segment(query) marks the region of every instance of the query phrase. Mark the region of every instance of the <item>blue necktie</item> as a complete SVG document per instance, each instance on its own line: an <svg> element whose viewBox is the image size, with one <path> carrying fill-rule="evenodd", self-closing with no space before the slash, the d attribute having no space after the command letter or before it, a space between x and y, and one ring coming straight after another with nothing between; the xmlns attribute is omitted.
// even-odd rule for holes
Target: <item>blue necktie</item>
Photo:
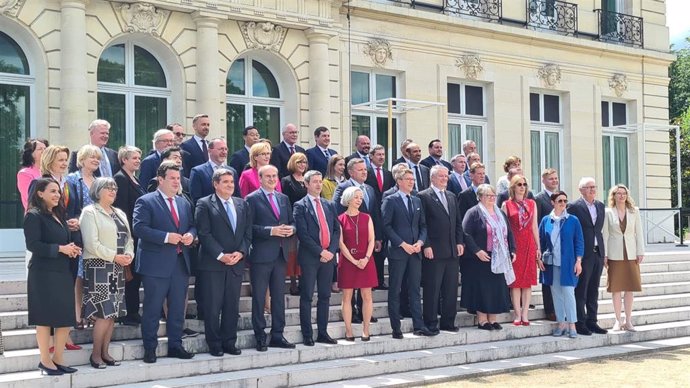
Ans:
<svg viewBox="0 0 690 388"><path fill-rule="evenodd" d="M366 189L364 185L361 185L360 188L362 190L363 194L363 198L367 207L368 211L371 212L372 210L369 205L369 197Z"/></svg>
<svg viewBox="0 0 690 388"><path fill-rule="evenodd" d="M224 202L225 206L225 209L229 220L233 230L234 232L236 229L236 220L235 216L232 211L228 200Z"/></svg>

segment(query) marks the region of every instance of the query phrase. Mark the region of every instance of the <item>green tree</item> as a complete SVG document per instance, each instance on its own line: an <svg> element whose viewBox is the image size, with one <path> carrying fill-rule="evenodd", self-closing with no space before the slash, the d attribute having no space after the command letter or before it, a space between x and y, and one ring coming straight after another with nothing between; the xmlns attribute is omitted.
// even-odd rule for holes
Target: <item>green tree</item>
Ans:
<svg viewBox="0 0 690 388"><path fill-rule="evenodd" d="M678 58L669 66L669 75L670 79L669 88L669 107L670 123L679 126L680 134L680 140L681 176L682 184L681 189L684 194L690 193L690 48L685 47L679 50L671 50ZM675 195L678 186L676 165L677 161L676 149L675 132L669 132L670 142L671 171L672 193L672 206L690 207L690 197L684 195L681 204L677 204ZM690 44L690 36L685 40Z"/></svg>

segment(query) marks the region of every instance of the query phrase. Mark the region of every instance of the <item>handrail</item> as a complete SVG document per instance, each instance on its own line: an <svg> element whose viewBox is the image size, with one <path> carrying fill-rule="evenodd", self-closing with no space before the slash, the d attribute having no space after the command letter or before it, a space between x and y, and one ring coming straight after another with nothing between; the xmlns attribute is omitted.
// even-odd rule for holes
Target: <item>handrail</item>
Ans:
<svg viewBox="0 0 690 388"><path fill-rule="evenodd" d="M532 27L575 35L578 33L578 5L576 4L558 0L527 0L527 8L526 12L527 24Z"/></svg>
<svg viewBox="0 0 690 388"><path fill-rule="evenodd" d="M639 208L640 212L646 213L661 212L671 212L659 220L651 220L646 217L643 223L643 227L645 231L645 245L649 241L648 236L650 232L657 230L668 236L672 236L674 241L679 241L678 247L683 247L688 246L684 244L682 214L690 215L690 208L674 207L676 208ZM675 230L670 231L665 227L662 224L668 220L678 216L679 235L676 235ZM649 227L651 223L651 228Z"/></svg>

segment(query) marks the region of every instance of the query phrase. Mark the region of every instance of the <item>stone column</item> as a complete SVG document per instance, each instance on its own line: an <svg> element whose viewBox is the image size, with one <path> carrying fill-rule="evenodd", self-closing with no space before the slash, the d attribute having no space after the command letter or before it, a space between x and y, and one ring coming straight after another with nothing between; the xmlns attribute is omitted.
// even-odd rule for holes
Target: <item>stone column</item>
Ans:
<svg viewBox="0 0 690 388"><path fill-rule="evenodd" d="M90 122L88 110L88 99L86 37L86 20L85 16L86 0L61 0L61 23L60 42L61 46L60 61L60 128L56 141L51 139L51 143L62 144L72 148L88 142L88 126Z"/></svg>
<svg viewBox="0 0 690 388"><path fill-rule="evenodd" d="M219 52L218 29L219 19L196 13L194 19L197 29L196 66L196 85L195 89L196 101L196 111L189 114L191 116L201 113L208 114L211 121L211 132L213 137L225 134L225 127L221 128L221 119L224 114L220 108L224 105L224 101L221 97L219 89Z"/></svg>
<svg viewBox="0 0 690 388"><path fill-rule="evenodd" d="M328 45L329 41L332 36L321 30L309 29L306 34L309 42L309 128L312 130L320 126L324 126L330 128L331 124L330 115L331 108L330 103L329 57Z"/></svg>

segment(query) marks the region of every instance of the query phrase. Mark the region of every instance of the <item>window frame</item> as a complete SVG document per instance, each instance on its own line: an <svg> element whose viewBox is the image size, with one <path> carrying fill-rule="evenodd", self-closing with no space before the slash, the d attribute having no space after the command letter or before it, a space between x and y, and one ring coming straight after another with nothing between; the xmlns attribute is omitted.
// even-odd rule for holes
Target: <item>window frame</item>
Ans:
<svg viewBox="0 0 690 388"><path fill-rule="evenodd" d="M487 85L483 83L453 79L449 79L446 83L446 90L449 84L454 84L459 85L460 95L460 109L461 113L453 113L449 112L449 105L446 106L447 120L447 128L448 142L447 147L448 151L446 158L450 160L455 154L463 153L462 148L462 142L467 141L467 131L466 127L469 125L482 126L482 145L479 151L483 161L487 158L487 130L488 126L487 103ZM466 113L466 86L478 87L482 88L482 107L483 115L472 115ZM450 137L451 125L459 125L461 128L461 143L458 150L451 148Z"/></svg>
<svg viewBox="0 0 690 388"><path fill-rule="evenodd" d="M556 126L563 127L563 95L558 93L548 92L540 90L534 90L529 92L530 96L528 101L529 101L530 122L531 126L537 125ZM545 121L544 96L546 95L558 97L558 111L559 121L557 122ZM532 120L531 115L531 94L535 94L539 95L539 120Z"/></svg>

